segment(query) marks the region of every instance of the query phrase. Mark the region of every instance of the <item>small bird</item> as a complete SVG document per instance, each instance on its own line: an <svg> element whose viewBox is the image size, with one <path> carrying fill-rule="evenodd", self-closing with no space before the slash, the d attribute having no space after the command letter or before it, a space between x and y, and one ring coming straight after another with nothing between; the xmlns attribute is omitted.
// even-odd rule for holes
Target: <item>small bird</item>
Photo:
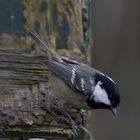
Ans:
<svg viewBox="0 0 140 140"><path fill-rule="evenodd" d="M115 82L109 77L98 70L89 66L89 65L73 60L69 59L66 57L59 56L58 54L47 45L47 43L41 40L39 35L29 30L28 32L32 35L32 37L39 41L42 45L46 47L49 56L48 60L43 61L40 63L43 63L51 72L51 78L50 78L52 82L52 92L56 98L57 98L64 101L64 103L72 105L74 108L87 110L98 109L108 109L112 111L114 115L117 115L116 107L119 105L120 101L120 94L119 89ZM77 127L73 120L71 118L67 111L66 113L71 123L73 132L77 135Z"/></svg>

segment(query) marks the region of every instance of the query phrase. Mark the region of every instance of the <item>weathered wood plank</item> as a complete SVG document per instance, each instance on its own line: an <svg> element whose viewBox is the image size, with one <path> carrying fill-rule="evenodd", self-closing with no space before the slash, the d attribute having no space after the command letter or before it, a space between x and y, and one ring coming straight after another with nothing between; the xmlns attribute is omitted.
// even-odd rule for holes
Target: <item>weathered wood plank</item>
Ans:
<svg viewBox="0 0 140 140"><path fill-rule="evenodd" d="M62 113L57 105L57 101L52 100L53 97L49 85L48 73L48 69L39 62L44 58L40 57L37 57L13 54L5 54L1 53L0 56L0 127L1 131L0 135L1 137L15 135L19 134L24 135L26 131L28 135L34 134L38 134L41 132L38 137L46 133L50 132L50 135L58 134L58 136L64 134L63 137L71 133L70 126L66 124L59 123L59 118ZM72 114L76 120L76 110L73 109ZM8 133L9 131L9 135L7 135Z"/></svg>

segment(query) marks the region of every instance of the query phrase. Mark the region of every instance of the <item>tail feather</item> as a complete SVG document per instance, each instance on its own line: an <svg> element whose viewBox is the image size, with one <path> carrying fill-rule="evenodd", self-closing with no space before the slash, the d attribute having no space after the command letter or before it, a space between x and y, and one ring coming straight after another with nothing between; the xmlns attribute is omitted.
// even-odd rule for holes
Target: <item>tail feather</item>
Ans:
<svg viewBox="0 0 140 140"><path fill-rule="evenodd" d="M36 33L28 29L28 31L33 38L34 39L40 43L44 46L48 54L49 58L50 59L60 61L62 61L61 57L54 51L50 48L49 47L49 46L46 42L42 40L40 36Z"/></svg>
<svg viewBox="0 0 140 140"><path fill-rule="evenodd" d="M28 31L33 38L39 42L45 47L46 47L47 51L50 51L48 44L46 44L46 42L42 40L40 36L36 33L31 31L32 30L28 30Z"/></svg>

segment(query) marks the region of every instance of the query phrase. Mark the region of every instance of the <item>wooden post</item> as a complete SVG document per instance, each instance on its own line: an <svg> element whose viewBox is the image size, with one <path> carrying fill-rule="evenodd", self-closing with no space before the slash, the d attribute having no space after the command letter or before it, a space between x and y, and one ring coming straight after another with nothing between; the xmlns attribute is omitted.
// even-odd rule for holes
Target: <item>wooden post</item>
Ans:
<svg viewBox="0 0 140 140"><path fill-rule="evenodd" d="M6 34L4 33L0 35L0 137L42 137L46 137L52 139L60 139L64 138L68 140L71 135L71 129L69 125L65 124L61 124L58 122L61 112L57 108L56 103L50 105L54 108L53 112L48 110L50 104L48 101L51 96L48 78L48 72L47 68L43 66L39 61L47 59L46 53L43 52L39 44L35 43L28 34L18 36L13 34ZM22 7L23 7L24 25L25 29L29 28L40 34L45 41L46 36L51 47L55 48L58 53L62 55L69 56L76 59L82 60L86 60L87 41L88 19L88 0L47 0L49 1L41 0L36 0L32 1L28 0L23 0ZM77 123L78 121L77 116L77 112L75 109L71 109L72 116ZM82 134L79 138L80 139L84 138Z"/></svg>

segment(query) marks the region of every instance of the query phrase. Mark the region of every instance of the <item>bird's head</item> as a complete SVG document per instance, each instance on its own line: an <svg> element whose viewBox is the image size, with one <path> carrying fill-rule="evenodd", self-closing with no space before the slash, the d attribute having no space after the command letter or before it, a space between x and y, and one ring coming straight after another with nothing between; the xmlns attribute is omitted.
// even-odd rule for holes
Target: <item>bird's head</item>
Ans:
<svg viewBox="0 0 140 140"><path fill-rule="evenodd" d="M119 89L115 82L109 77L101 73L96 73L95 76L95 86L93 90L92 89L93 93L87 98L88 102L89 106L90 106L96 109L110 109L116 117L117 113L116 108L119 104L120 102L120 94Z"/></svg>

